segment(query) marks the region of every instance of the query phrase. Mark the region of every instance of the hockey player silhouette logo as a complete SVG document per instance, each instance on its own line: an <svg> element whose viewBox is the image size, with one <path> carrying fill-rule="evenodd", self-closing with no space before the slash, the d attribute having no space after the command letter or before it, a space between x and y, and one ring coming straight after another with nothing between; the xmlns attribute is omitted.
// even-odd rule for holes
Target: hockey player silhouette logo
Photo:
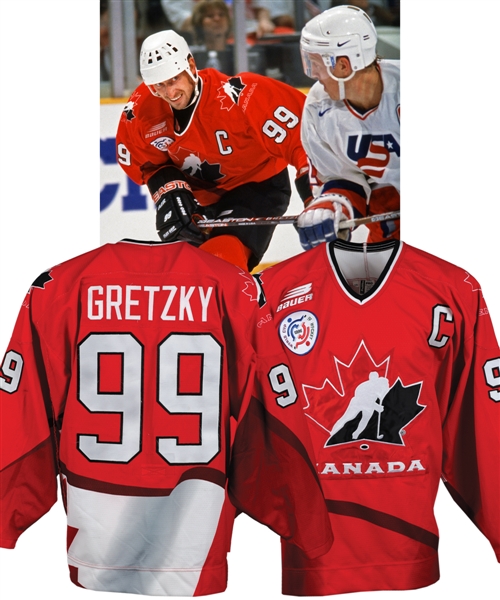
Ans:
<svg viewBox="0 0 500 600"><path fill-rule="evenodd" d="M330 446L360 439L386 442L396 444L403 444L402 432L407 424L412 420L425 408L417 403L420 390L420 383L405 388L399 378L391 388L387 379L372 371L368 380L359 384L344 414L335 422L325 446Z"/></svg>
<svg viewBox="0 0 500 600"><path fill-rule="evenodd" d="M220 170L221 165L217 163L213 164L208 163L206 160L202 160L196 152L182 147L181 147L174 153L170 153L176 158L175 162L181 165L181 169L187 176L210 182L216 181L226 176Z"/></svg>
<svg viewBox="0 0 500 600"><path fill-rule="evenodd" d="M200 176L202 169L202 165L199 157L194 154L190 154L184 161L182 165L181 170L191 176Z"/></svg>
<svg viewBox="0 0 500 600"><path fill-rule="evenodd" d="M404 385L399 375L391 385L389 374L389 357L377 365L362 341L350 364L346 364L335 358L337 377L327 378L321 387L303 386L307 400L306 415L316 423L326 434L324 448L365 440L373 441L389 444L404 445L405 427L425 409L418 401L422 383Z"/></svg>
<svg viewBox="0 0 500 600"><path fill-rule="evenodd" d="M219 93L217 97L221 102L221 108L229 111L236 104L238 104L239 98L243 90L247 86L242 81L240 77L231 77L218 88Z"/></svg>
<svg viewBox="0 0 500 600"><path fill-rule="evenodd" d="M352 435L352 439L358 439L359 435L364 431L374 413L378 413L378 423L380 426L380 414L384 409L382 402L389 389L389 383L386 377L380 377L376 371L369 373L369 379L358 385L346 411L340 419L335 423L331 432L331 437L326 446L331 445L330 440L334 438L336 433L342 429L345 425L356 418L361 412L361 419L358 424ZM384 435L377 433L377 440Z"/></svg>

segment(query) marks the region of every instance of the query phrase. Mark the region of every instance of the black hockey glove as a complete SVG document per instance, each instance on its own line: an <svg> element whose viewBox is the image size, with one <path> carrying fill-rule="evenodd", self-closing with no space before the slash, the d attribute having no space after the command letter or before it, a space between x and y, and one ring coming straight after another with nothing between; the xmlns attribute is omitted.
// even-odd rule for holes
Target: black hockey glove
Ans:
<svg viewBox="0 0 500 600"><path fill-rule="evenodd" d="M171 180L158 186L153 182L148 182L149 189L156 188L152 193L156 208L156 228L161 241L169 241L184 240L198 246L205 241L205 236L193 221L193 215L202 215L202 208L195 199L189 185L183 178L182 172L169 166L157 175L178 175L178 179ZM154 176L157 184L158 179Z"/></svg>

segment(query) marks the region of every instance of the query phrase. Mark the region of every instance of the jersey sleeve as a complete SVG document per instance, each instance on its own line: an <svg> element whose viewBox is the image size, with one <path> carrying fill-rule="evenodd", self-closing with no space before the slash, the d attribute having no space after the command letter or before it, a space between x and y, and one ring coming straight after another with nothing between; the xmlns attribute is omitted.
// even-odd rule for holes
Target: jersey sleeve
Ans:
<svg viewBox="0 0 500 600"><path fill-rule="evenodd" d="M166 153L156 146L145 143L141 134L142 121L139 115L138 105L141 101L141 96L151 93L142 84L132 95L122 111L116 135L116 146L117 162L132 181L139 185L145 185L151 176L164 166L172 164ZM140 110L148 110L144 106Z"/></svg>
<svg viewBox="0 0 500 600"><path fill-rule="evenodd" d="M316 116L320 109L315 101L314 88L308 93L313 95L307 100L302 117L301 128L301 138L307 157L309 166L310 180L316 196L325 193L337 193L345 195L354 205L362 204L370 197L371 189L367 180L361 171L353 168L349 160L334 147L337 131L329 131L329 127L336 127L326 116L331 109L326 108L324 120L321 124L325 130L319 131Z"/></svg>
<svg viewBox="0 0 500 600"><path fill-rule="evenodd" d="M273 341L260 337L260 341L254 341L257 349L256 371L250 398L239 418L233 446L231 474L228 490L232 503L253 518L269 527L287 541L297 546L310 558L321 556L331 548L333 536L324 498L315 468L310 459L313 454L309 434L301 406L301 399L283 354Z"/></svg>
<svg viewBox="0 0 500 600"><path fill-rule="evenodd" d="M47 365L43 355L37 330L32 318L33 292L29 292L22 306L8 347L2 363L0 377L1 433L0 483L1 493L0 547L14 548L19 535L50 509L57 499L57 492L55 420L51 406L47 378Z"/></svg>
<svg viewBox="0 0 500 600"><path fill-rule="evenodd" d="M306 96L300 91L281 82L253 74L244 74L244 80L248 89L247 93L243 95L240 102L242 111L258 139L271 155L281 158L296 169L298 177L308 170L307 158L300 137L300 123Z"/></svg>
<svg viewBox="0 0 500 600"><path fill-rule="evenodd" d="M478 302L473 314L473 333L465 340L462 355L455 373L456 383L448 412L443 426L443 480L453 499L487 538L490 542L500 563L500 351L488 310L478 286L475 291Z"/></svg>

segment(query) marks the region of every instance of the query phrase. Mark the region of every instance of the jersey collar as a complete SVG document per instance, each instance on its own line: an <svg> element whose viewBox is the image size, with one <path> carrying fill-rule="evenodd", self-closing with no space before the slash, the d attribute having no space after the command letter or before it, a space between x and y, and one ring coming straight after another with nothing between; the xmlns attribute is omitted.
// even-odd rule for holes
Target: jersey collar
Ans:
<svg viewBox="0 0 500 600"><path fill-rule="evenodd" d="M402 251L403 243L398 240L393 240L369 244L346 242L342 240L336 240L325 245L327 249L327 256L335 276L339 285L345 294L352 300L358 304L362 305L373 299L383 288L386 284L393 270ZM347 251L357 258L364 253L368 261L371 254L383 252L391 252L375 282L369 291L363 294L356 292L348 282L341 267L340 262L335 253L336 249L343 251ZM349 261L349 255L344 253L342 261Z"/></svg>

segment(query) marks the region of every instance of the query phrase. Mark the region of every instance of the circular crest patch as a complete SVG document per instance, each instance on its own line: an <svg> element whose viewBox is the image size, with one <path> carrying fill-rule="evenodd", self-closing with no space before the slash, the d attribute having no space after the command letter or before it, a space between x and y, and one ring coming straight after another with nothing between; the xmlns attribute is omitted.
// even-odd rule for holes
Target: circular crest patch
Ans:
<svg viewBox="0 0 500 600"><path fill-rule="evenodd" d="M318 333L318 322L316 316L308 311L298 311L288 315L281 321L279 331L281 339L287 348L296 354L303 355L309 352L313 347L317 339Z"/></svg>
<svg viewBox="0 0 500 600"><path fill-rule="evenodd" d="M167 151L168 147L172 144L174 140L172 138L164 136L165 137L160 137L153 140L150 144L159 150L163 151Z"/></svg>

